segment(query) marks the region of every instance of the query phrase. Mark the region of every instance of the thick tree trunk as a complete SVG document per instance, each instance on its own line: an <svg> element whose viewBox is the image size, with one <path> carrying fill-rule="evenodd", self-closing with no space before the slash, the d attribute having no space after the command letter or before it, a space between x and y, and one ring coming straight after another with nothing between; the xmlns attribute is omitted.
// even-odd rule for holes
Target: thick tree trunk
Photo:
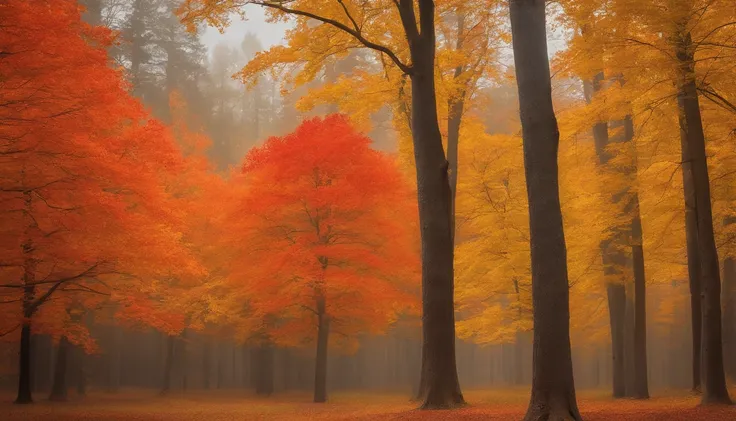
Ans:
<svg viewBox="0 0 736 421"><path fill-rule="evenodd" d="M166 355L164 363L164 370L161 389L160 394L168 394L171 390L171 383L173 371L173 364L175 355L174 351L175 343L175 337L172 335L167 335L166 351Z"/></svg>
<svg viewBox="0 0 736 421"><path fill-rule="evenodd" d="M723 342L725 371L727 376L732 381L736 381L736 261L731 256L723 260L723 328Z"/></svg>
<svg viewBox="0 0 736 421"><path fill-rule="evenodd" d="M695 65L692 41L690 34L682 31L679 38L676 53L681 66L681 79L678 84L678 104L680 120L681 135L686 141L692 168L697 226L697 240L700 262L702 306L702 369L702 404L719 403L731 403L726 385L723 362L721 304L720 300L721 290L720 269L714 235L711 204L710 183L707 163L705 142L695 76Z"/></svg>
<svg viewBox="0 0 736 421"><path fill-rule="evenodd" d="M524 419L528 421L557 421L581 419L576 402L569 331L569 287L566 257L566 249L560 205L557 162L559 141L559 133L552 102L549 64L546 41L545 0L510 0L510 11L513 47L520 106L526 179L529 205L531 261L534 330L532 387L530 404Z"/></svg>
<svg viewBox="0 0 736 421"><path fill-rule="evenodd" d="M274 391L274 346L268 341L266 341L260 345L257 351L256 370L256 382L255 386L256 390L256 394L261 395L270 396Z"/></svg>
<svg viewBox="0 0 736 421"><path fill-rule="evenodd" d="M21 333L19 359L19 379L17 397L15 401L16 404L29 404L33 402L32 398L31 383L31 357L32 353L31 346L31 321L28 317L22 326Z"/></svg>
<svg viewBox="0 0 736 421"><path fill-rule="evenodd" d="M692 164L690 160L686 137L681 131L682 163L682 170L684 191L685 215L686 243L691 312L692 352L691 368L692 372L692 392L701 393L701 377L702 314L700 264L700 260L698 248L697 219L692 172Z"/></svg>
<svg viewBox="0 0 736 421"><path fill-rule="evenodd" d="M634 218L632 224L632 245L635 286L635 299L634 344L635 358L634 362L635 370L635 380L633 397L640 399L649 399L648 384L647 343L646 312L646 289L642 237L642 229L639 211L638 194L634 197Z"/></svg>
<svg viewBox="0 0 736 421"><path fill-rule="evenodd" d="M315 367L314 393L313 400L316 403L323 403L327 401L327 362L330 321L329 316L326 312L325 302L324 297L320 296L317 301L318 325L317 343Z"/></svg>
<svg viewBox="0 0 736 421"><path fill-rule="evenodd" d="M422 253L422 321L423 337L421 377L418 397L422 402L422 409L434 409L451 408L464 404L457 373L455 351L454 286L452 217L452 192L449 179L449 164L445 156L438 121L436 95L434 82L435 60L434 5L432 1L420 0L422 34L410 40L413 69L411 74L412 90L412 133L417 174L418 197Z"/></svg>
<svg viewBox="0 0 736 421"><path fill-rule="evenodd" d="M626 394L624 355L624 330L625 326L624 319L626 300L624 285L609 283L607 286L607 294L609 309L610 324L612 344L612 365L613 398L623 398Z"/></svg>
<svg viewBox="0 0 736 421"><path fill-rule="evenodd" d="M66 401L68 396L67 379L67 373L70 344L66 336L62 336L59 342L57 350L52 389L49 398L52 401Z"/></svg>

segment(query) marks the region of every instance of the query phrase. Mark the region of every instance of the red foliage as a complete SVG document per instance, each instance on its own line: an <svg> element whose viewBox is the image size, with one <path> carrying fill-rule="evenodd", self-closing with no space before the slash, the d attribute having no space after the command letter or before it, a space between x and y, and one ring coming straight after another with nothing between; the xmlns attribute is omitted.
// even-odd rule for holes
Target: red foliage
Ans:
<svg viewBox="0 0 736 421"><path fill-rule="evenodd" d="M0 266L0 297L14 305L4 305L0 333L13 329L23 317L21 306L37 303L34 310L34 330L84 340L73 327L71 308L96 308L101 301L123 295L127 304L132 297L125 292L136 291L152 279L201 271L180 241L183 216L176 207L170 206L170 196L165 189L166 174L183 169L180 153L166 127L149 118L140 104L129 95L120 70L111 68L106 49L113 35L103 28L93 28L81 22L76 0L40 1L16 1L5 2L0 8L0 21L4 22L0 37L0 81L0 232Z"/></svg>
<svg viewBox="0 0 736 421"><path fill-rule="evenodd" d="M317 301L324 299L336 339L354 338L357 333L380 332L390 325L401 311L415 310L419 267L412 227L417 216L411 193L392 158L370 148L370 139L355 131L344 116L334 115L321 119L317 118L304 122L290 136L269 138L263 146L252 150L247 156L240 175L234 178L233 183L242 189L242 197L234 201L235 208L229 226L233 244L246 244L232 269L231 278L234 285L247 291L248 310L252 316L269 324L269 332L277 342L294 345L312 340L316 332Z"/></svg>

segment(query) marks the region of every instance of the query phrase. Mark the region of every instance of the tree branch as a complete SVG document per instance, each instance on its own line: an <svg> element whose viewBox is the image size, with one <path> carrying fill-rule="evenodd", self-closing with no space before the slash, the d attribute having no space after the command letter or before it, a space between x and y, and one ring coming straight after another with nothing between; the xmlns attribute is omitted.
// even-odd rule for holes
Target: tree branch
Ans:
<svg viewBox="0 0 736 421"><path fill-rule="evenodd" d="M417 23L413 5L413 0L393 0L394 3L399 13L406 36L410 44L418 40L420 35L417 27Z"/></svg>
<svg viewBox="0 0 736 421"><path fill-rule="evenodd" d="M342 23L310 12L296 9L292 9L285 6L280 2L270 1L254 1L253 4L278 10L288 14L302 16L310 18L332 26L345 32L352 36L367 48L372 49L387 55L404 73L412 74L412 67L403 63L391 49L383 45L372 42L366 39L360 31L353 29Z"/></svg>

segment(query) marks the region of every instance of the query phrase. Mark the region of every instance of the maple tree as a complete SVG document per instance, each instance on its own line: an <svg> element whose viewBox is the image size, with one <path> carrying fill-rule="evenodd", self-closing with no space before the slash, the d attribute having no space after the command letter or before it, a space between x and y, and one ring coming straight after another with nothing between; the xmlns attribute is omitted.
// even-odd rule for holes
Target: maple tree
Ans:
<svg viewBox="0 0 736 421"><path fill-rule="evenodd" d="M272 1L188 0L182 5L181 14L190 25L205 21L221 28L228 24L228 14L239 11L246 4L261 6L272 12L275 18L294 17L299 25L307 25L310 19L321 23L315 27L321 36L313 39L330 40L330 44L344 43L382 53L381 57L392 62L411 82L411 131L415 159L422 251L423 336L422 383L420 390L424 408L449 408L464 403L457 378L454 343L455 334L454 311L452 208L452 192L449 179L449 165L444 150L437 112L437 92L435 82L435 69L437 42L436 29L435 2L431 0L380 2L376 4L340 1L321 4L304 1L284 2ZM393 32L384 27L382 22L401 23ZM391 40L403 40L396 49ZM329 49L324 49L322 54L329 55Z"/></svg>
<svg viewBox="0 0 736 421"><path fill-rule="evenodd" d="M358 333L382 333L402 311L412 310L416 289L418 262L412 242L410 217L416 213L410 202L411 191L391 158L371 149L369 139L355 131L344 116L333 115L305 121L293 133L282 138L272 138L248 153L237 181L246 185L243 197L235 202L233 221L242 220L232 232L245 245L233 262L232 282L248 290L248 311L267 329L255 332L265 336L268 341L296 346L317 341L314 402L324 402L326 398L327 349L331 336L336 344L349 345Z"/></svg>
<svg viewBox="0 0 736 421"><path fill-rule="evenodd" d="M164 127L154 121L147 121L147 115L137 102L128 96L120 72L110 67L105 49L111 39L109 32L81 23L76 1L63 1L51 8L44 2L12 2L2 8L2 21L16 23L2 33L2 49L5 53L0 64L3 82L2 135L2 175L3 283L0 287L6 305L12 305L14 316L3 320L9 329L3 333L20 331L20 379L16 403L30 403L30 330L51 333L63 341L86 342L88 337L78 315L80 308L95 307L98 299L83 297L108 296L115 300L119 291L132 290L142 279L199 270L178 242L179 213L168 207L168 198L162 186L162 171L177 166L177 150L163 135Z"/></svg>

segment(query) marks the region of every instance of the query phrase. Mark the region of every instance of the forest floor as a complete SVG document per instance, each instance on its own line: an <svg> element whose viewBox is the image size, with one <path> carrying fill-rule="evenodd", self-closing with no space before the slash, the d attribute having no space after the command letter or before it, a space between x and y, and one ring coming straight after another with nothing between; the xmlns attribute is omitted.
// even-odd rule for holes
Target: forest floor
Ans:
<svg viewBox="0 0 736 421"><path fill-rule="evenodd" d="M308 395L300 394L275 395L270 398L258 398L231 391L200 393L174 394L164 397L157 397L149 391L132 391L115 394L92 394L83 400L75 399L73 393L68 403L52 403L38 396L35 405L13 405L11 396L2 394L0 404L0 421L136 421L140 420L175 421L275 420L280 421L303 420L368 420L522 420L527 404L528 390L482 390L465 392L468 407L452 411L421 411L416 409L416 405L399 395L335 393L326 404L310 404ZM579 393L579 404L584 420L669 421L736 420L736 407L724 407L706 408L698 406L699 398L691 395L656 397L646 401L626 400L613 400L607 397L605 392L592 392L584 391Z"/></svg>

